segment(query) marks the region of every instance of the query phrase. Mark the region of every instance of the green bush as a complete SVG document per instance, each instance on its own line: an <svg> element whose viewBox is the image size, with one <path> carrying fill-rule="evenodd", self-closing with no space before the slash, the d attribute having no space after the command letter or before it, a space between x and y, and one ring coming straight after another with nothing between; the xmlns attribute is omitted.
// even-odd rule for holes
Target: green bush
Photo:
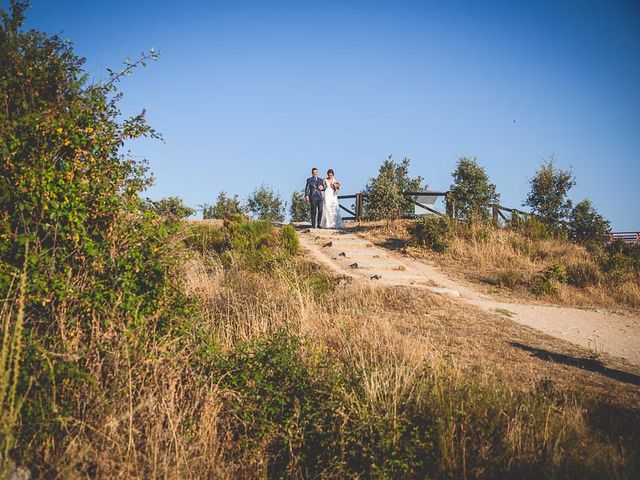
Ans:
<svg viewBox="0 0 640 480"><path fill-rule="evenodd" d="M20 390L29 392L22 410L19 448L28 446L36 463L47 464L52 446L77 434L67 421L98 405L96 386L110 377L125 332L144 337L165 332L180 302L179 289L172 288L170 240L179 223L158 215L138 196L150 183L145 164L122 152L122 146L139 137L158 138L141 113L128 118L119 111L118 81L133 70L158 56L153 51L143 54L139 61L126 64L120 72L110 72L108 80L88 86L82 66L85 60L74 53L71 42L38 31L22 29L27 2L11 2L11 13L0 11L0 204L0 298L10 300L11 287L25 263L28 279L25 293L24 354L20 368Z"/></svg>
<svg viewBox="0 0 640 480"><path fill-rule="evenodd" d="M524 218L510 224L510 227L522 233L523 236L532 240L546 240L551 238L551 232L546 224L541 221L535 216L529 215Z"/></svg>
<svg viewBox="0 0 640 480"><path fill-rule="evenodd" d="M460 218L472 221L478 220L483 221L489 221L489 206L499 202L500 195L496 191L496 184L491 184L484 168L479 165L475 157L462 156L458 160L455 170L452 174L453 180L447 200L448 213L456 218Z"/></svg>
<svg viewBox="0 0 640 480"><path fill-rule="evenodd" d="M291 196L290 210L289 211L291 219L291 222L303 222L308 221L311 217L311 208L310 203L306 200L304 195L304 191L294 191Z"/></svg>
<svg viewBox="0 0 640 480"><path fill-rule="evenodd" d="M421 191L423 178L419 176L414 178L409 178L410 159L404 158L401 163L396 163L390 155L382 164L379 169L378 176L370 179L364 190L364 219L369 220L395 220L413 213L414 206L410 198L403 196L403 192Z"/></svg>
<svg viewBox="0 0 640 480"><path fill-rule="evenodd" d="M149 201L151 206L158 215L172 219L182 219L190 216L194 214L195 210L187 206L180 197L174 196L172 197L167 197L157 201Z"/></svg>
<svg viewBox="0 0 640 480"><path fill-rule="evenodd" d="M247 209L255 219L273 222L283 222L286 209L286 202L282 200L279 194L275 192L269 187L262 185L253 191L247 201Z"/></svg>
<svg viewBox="0 0 640 480"><path fill-rule="evenodd" d="M294 227L290 225L284 225L281 230L281 241L284 248L289 254L293 256L297 253L299 246L299 241L297 233Z"/></svg>
<svg viewBox="0 0 640 480"><path fill-rule="evenodd" d="M563 283L567 283L568 279L566 267L561 264L553 264L548 267L542 272L538 276L533 287L533 291L536 295L553 294L557 293L559 284Z"/></svg>
<svg viewBox="0 0 640 480"><path fill-rule="evenodd" d="M222 190L218 195L215 205L206 204L202 205L203 215L203 219L225 219L230 216L239 215L243 216L246 212L246 207L242 204L237 195L229 196Z"/></svg>
<svg viewBox="0 0 640 480"><path fill-rule="evenodd" d="M446 251L452 239L451 226L450 221L444 217L432 215L428 215L416 221L408 229L412 243L421 246L426 247L441 253Z"/></svg>

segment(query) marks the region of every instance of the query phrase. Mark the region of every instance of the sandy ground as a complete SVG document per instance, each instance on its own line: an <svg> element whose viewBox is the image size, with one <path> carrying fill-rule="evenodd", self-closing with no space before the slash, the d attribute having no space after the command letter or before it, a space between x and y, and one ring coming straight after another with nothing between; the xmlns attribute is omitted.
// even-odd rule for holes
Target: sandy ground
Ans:
<svg viewBox="0 0 640 480"><path fill-rule="evenodd" d="M373 246L384 255L402 263L407 270L424 277L429 286L415 284L415 288L428 288L432 290L434 285L460 294L451 296L456 300L472 305L482 310L507 317L520 324L528 326L549 335L589 349L594 357L603 353L624 359L636 366L640 365L640 318L636 313L610 311L605 309L590 310L548 305L536 305L501 301L464 285L450 277L435 265L424 261L418 261L381 247ZM364 281L373 281L348 269L314 238L313 233L302 233L300 237L302 246L306 249L308 255L340 275L358 277Z"/></svg>

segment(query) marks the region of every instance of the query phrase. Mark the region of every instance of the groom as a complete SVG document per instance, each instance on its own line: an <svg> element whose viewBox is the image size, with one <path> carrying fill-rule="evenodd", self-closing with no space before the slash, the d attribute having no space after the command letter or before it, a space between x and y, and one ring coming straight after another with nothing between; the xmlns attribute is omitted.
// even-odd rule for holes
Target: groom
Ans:
<svg viewBox="0 0 640 480"><path fill-rule="evenodd" d="M312 170L312 177L307 179L305 189L305 200L311 203L311 224L312 228L320 228L321 220L323 212L323 199L322 190L324 190L323 180L318 177L318 169L314 167Z"/></svg>

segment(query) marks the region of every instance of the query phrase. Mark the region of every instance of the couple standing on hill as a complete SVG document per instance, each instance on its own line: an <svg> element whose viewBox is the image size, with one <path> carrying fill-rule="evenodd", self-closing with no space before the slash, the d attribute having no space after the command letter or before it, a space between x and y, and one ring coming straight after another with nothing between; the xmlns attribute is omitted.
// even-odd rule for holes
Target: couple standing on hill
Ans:
<svg viewBox="0 0 640 480"><path fill-rule="evenodd" d="M340 184L334 177L334 172L331 168L327 172L327 178L323 179L318 177L318 169L314 167L312 170L312 176L307 179L305 189L305 200L311 203L311 224L312 228L327 228L342 229L342 220L339 209L338 196L338 192L340 188Z"/></svg>

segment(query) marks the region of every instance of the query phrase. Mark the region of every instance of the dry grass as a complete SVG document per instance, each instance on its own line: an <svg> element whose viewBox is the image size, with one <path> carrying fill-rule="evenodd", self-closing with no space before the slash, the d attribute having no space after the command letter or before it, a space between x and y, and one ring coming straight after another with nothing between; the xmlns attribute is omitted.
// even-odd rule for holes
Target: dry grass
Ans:
<svg viewBox="0 0 640 480"><path fill-rule="evenodd" d="M361 234L380 244L402 249L407 253L418 258L426 258L435 262L455 278L483 287L490 293L506 299L525 299L532 302L552 302L568 306L585 307L640 308L640 284L632 279L620 282L609 281L601 274L594 258L584 247L564 240L549 239L535 240L527 238L517 231L506 229L497 229L483 225L453 224L453 240L446 253L440 254L409 245L410 238L406 228L411 221L398 221L390 226L380 223L363 224L356 228ZM531 291L547 267L561 263L577 280L576 284L558 283L556 293L536 295Z"/></svg>
<svg viewBox="0 0 640 480"><path fill-rule="evenodd" d="M614 443L595 439L590 414L572 391L612 406L615 415L625 412L636 423L640 400L636 385L602 371L589 371L557 358L581 360L589 356L585 350L545 336L496 315L490 315L430 293L409 288L374 287L350 281L337 286L323 269L298 258L263 271L245 267L241 258L227 258L224 268L218 255L191 255L184 265L183 275L186 293L200 306L191 318L159 339L123 339L114 371L97 388L106 395L68 419L68 433L49 449L51 453L39 474L67 478L268 478L276 438L269 435L247 445L241 433L251 428L238 409L247 394L224 386L226 378L211 366L219 353L230 352L244 344L267 339L282 331L305 339L301 361L312 364L316 358L326 358L358 382L341 386L340 429L358 431L356 442L366 444L376 439L367 435L376 423L361 428L362 419L378 419L390 428L389 445L402 445L406 418L438 418L432 427L440 454L432 463L459 478L481 478L493 475L483 467L494 454L496 436L504 435L503 447L514 463L554 465L561 472L563 462L584 462L583 467L601 462L617 473L629 459ZM521 395L539 391L541 385L556 398L566 399L560 404ZM283 475L294 479L307 477L291 449L294 458ZM345 478L345 471L324 469L321 478ZM629 379L640 378L628 365L609 364L610 369L625 369ZM555 362L531 352L550 352Z"/></svg>

